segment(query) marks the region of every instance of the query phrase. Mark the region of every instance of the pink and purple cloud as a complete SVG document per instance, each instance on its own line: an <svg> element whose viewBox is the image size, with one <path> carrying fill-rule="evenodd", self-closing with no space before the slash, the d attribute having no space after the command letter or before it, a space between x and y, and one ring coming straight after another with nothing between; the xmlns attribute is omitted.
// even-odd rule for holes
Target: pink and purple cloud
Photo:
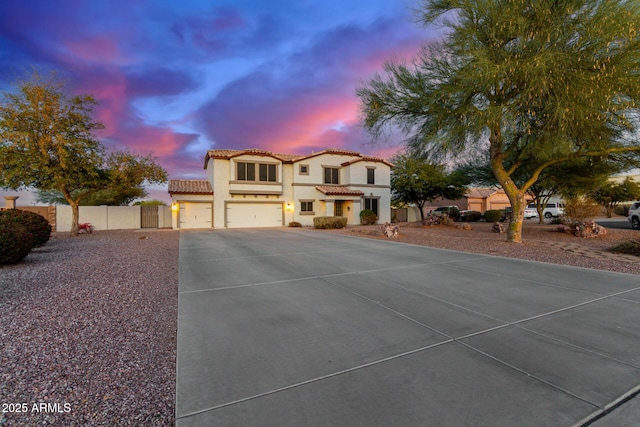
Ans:
<svg viewBox="0 0 640 427"><path fill-rule="evenodd" d="M312 4L292 1L266 2L247 0L220 2L125 1L93 2L32 0L28 2L0 2L0 88L4 93L33 67L43 70L57 70L67 77L71 92L91 94L100 102L94 116L107 127L98 135L109 149L126 149L143 154L153 154L173 178L204 178L203 159L207 148L261 148L276 152L302 154L331 147L344 148L382 156L392 154L390 146L373 144L358 122L359 106L355 88L381 69L384 62L392 57L411 58L422 44L436 38L439 34L419 28L410 9L418 4L377 0L369 2L331 0Z"/></svg>

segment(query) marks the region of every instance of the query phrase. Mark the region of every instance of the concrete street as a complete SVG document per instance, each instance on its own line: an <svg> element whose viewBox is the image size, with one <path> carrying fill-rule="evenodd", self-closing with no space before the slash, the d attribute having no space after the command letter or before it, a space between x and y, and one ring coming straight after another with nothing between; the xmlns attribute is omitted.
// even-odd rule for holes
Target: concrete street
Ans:
<svg viewBox="0 0 640 427"><path fill-rule="evenodd" d="M640 388L640 276L630 275L443 250L384 241L353 238L312 230L281 228L181 232L176 413L177 426L578 426L602 417L592 425L632 425L640 423L640 405L635 394Z"/></svg>

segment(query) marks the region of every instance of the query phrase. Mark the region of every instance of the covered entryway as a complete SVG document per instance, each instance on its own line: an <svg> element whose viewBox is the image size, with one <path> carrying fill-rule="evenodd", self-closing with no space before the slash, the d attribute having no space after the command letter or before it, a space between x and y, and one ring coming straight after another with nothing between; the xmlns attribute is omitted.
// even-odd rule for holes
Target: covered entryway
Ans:
<svg viewBox="0 0 640 427"><path fill-rule="evenodd" d="M179 219L179 228L182 229L205 228L212 228L212 203L208 202L180 202Z"/></svg>
<svg viewBox="0 0 640 427"><path fill-rule="evenodd" d="M283 225L283 208L282 203L239 203L227 203L225 225L229 228L271 227L278 227Z"/></svg>

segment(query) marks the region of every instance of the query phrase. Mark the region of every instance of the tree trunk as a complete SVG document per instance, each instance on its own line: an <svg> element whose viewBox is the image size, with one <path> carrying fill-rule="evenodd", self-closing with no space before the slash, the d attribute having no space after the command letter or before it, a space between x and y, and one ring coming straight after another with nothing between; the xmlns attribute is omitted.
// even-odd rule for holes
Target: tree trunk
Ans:
<svg viewBox="0 0 640 427"><path fill-rule="evenodd" d="M607 204L606 207L606 214L607 218L612 218L613 213L615 209L615 205L611 204Z"/></svg>
<svg viewBox="0 0 640 427"><path fill-rule="evenodd" d="M416 202L417 207L418 206L420 214L421 220L421 222L424 222L425 218L424 217L424 212L423 208L425 204L426 203L422 203Z"/></svg>
<svg viewBox="0 0 640 427"><path fill-rule="evenodd" d="M507 241L511 242L522 243L522 229L524 221L524 211L526 204L524 193L520 192L517 192L511 196L507 194L511 203L512 210L512 214L507 233ZM504 193L507 193L506 189Z"/></svg>
<svg viewBox="0 0 640 427"><path fill-rule="evenodd" d="M72 211L72 218L70 236L74 237L78 235L79 212L79 208L78 203L72 202L74 203L70 203L70 204Z"/></svg>
<svg viewBox="0 0 640 427"><path fill-rule="evenodd" d="M79 200L74 200L70 192L67 188L63 186L60 190L68 203L71 207L72 211L72 221L71 225L70 236L73 237L78 235L79 210Z"/></svg>
<svg viewBox="0 0 640 427"><path fill-rule="evenodd" d="M538 224L544 224L544 209L543 205L538 205L536 208L537 211L539 216ZM546 207L546 204L545 205Z"/></svg>
<svg viewBox="0 0 640 427"><path fill-rule="evenodd" d="M505 192L511 204L512 212L507 234L507 242L522 243L522 228L524 221L525 197L525 193L519 189L505 169L503 164L502 139L499 126L496 126L492 131L489 139L490 143L490 161L493 173Z"/></svg>

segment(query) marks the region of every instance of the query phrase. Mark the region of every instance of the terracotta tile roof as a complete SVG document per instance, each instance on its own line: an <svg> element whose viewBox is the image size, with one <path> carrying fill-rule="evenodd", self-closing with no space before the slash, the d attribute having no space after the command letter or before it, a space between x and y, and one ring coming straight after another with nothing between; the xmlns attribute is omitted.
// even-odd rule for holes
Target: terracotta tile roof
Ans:
<svg viewBox="0 0 640 427"><path fill-rule="evenodd" d="M499 189L493 188L469 188L465 196L468 197L485 198L490 196L494 194L499 191Z"/></svg>
<svg viewBox="0 0 640 427"><path fill-rule="evenodd" d="M304 157L305 156L300 155L288 154L274 154L274 156L279 158L285 162L291 163L300 159Z"/></svg>
<svg viewBox="0 0 640 427"><path fill-rule="evenodd" d="M357 190L352 190L345 186L316 186L316 189L326 195L364 195L363 191Z"/></svg>
<svg viewBox="0 0 640 427"><path fill-rule="evenodd" d="M357 152L343 149L331 148L307 155L283 154L273 153L266 150L254 148L240 150L234 149L219 149L209 150L205 157L204 168L206 169L209 158L220 159L229 159L246 154L257 156L267 156L275 158L287 163L291 163L302 160L325 154L329 154L351 156L358 157L342 165L345 166L360 161L382 162L393 168L392 164L380 158L365 156Z"/></svg>
<svg viewBox="0 0 640 427"><path fill-rule="evenodd" d="M204 167L207 168L207 163L210 158L219 159L231 159L231 158L246 154L257 156L273 157L286 163L290 163L302 157L301 155L285 154L277 154L269 152L269 151L256 148L250 148L248 149L239 150L233 149L223 149L209 150L206 155Z"/></svg>
<svg viewBox="0 0 640 427"><path fill-rule="evenodd" d="M168 190L169 194L213 194L213 191L209 181L203 180L169 180Z"/></svg>
<svg viewBox="0 0 640 427"><path fill-rule="evenodd" d="M244 152L246 150L226 149L219 149L215 150L209 150L207 153L207 157L212 158L229 158L235 156L233 155L238 155Z"/></svg>
<svg viewBox="0 0 640 427"><path fill-rule="evenodd" d="M379 162L384 163L391 167L394 165L390 163L383 159L375 157L369 156L359 155L360 156L359 158L348 161L341 164L341 166L346 166L362 161L375 162Z"/></svg>

